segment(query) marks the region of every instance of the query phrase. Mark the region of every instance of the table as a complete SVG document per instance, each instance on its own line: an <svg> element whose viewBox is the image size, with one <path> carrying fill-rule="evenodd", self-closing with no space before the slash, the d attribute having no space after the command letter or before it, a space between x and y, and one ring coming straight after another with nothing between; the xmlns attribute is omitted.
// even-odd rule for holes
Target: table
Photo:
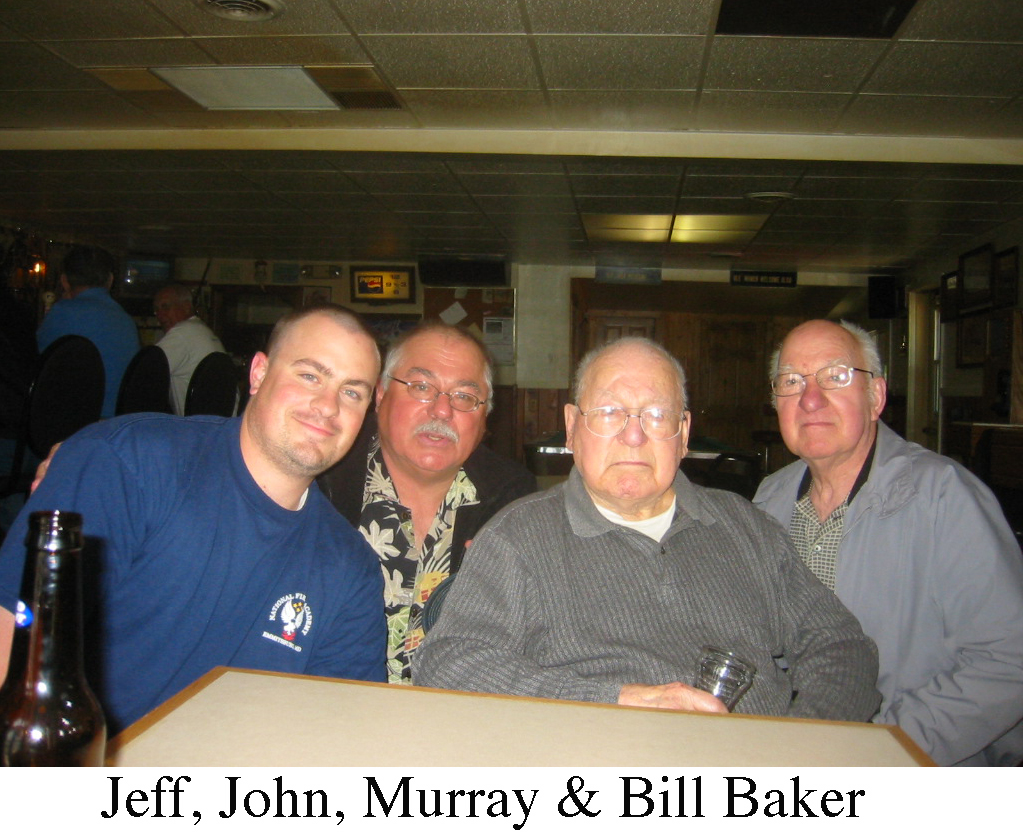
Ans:
<svg viewBox="0 0 1023 838"><path fill-rule="evenodd" d="M423 688L218 668L112 739L107 751L109 766L302 766L363 767L551 766L596 767L633 766L910 766L934 764L901 730L887 726L745 716L724 716L541 699L485 695ZM416 728L416 747L391 749L380 747L387 725L412 713L431 722Z"/></svg>

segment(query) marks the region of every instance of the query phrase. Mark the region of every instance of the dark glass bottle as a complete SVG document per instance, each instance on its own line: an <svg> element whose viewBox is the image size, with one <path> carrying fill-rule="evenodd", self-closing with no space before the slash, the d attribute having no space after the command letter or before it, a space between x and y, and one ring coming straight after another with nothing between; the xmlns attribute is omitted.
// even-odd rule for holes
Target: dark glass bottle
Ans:
<svg viewBox="0 0 1023 838"><path fill-rule="evenodd" d="M86 682L83 661L81 583L82 517L74 512L49 511L32 513L26 543L29 547L21 596L27 607L16 626L8 673L0 697L0 766L102 766L105 752L106 726L100 705Z"/></svg>

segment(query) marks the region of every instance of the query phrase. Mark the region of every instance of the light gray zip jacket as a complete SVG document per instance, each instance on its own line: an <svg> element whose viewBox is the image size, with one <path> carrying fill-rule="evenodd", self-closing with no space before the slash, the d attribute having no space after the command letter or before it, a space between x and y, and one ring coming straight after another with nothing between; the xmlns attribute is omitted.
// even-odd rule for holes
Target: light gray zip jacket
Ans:
<svg viewBox="0 0 1023 838"><path fill-rule="evenodd" d="M901 438L883 423L878 423L876 450L869 478L849 505L836 571L836 592L878 647L880 659L879 689L884 698L875 721L899 726L940 764L1019 764L1023 751L1023 556L994 496L980 480L954 461ZM788 528L805 465L797 461L763 480L753 502Z"/></svg>

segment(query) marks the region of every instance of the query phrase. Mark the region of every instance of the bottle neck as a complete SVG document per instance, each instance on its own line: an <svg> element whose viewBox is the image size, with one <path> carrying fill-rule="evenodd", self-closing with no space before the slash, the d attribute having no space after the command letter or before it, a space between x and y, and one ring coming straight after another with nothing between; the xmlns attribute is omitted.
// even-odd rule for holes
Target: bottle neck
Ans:
<svg viewBox="0 0 1023 838"><path fill-rule="evenodd" d="M26 667L27 683L38 684L56 678L64 681L84 679L81 625L81 604L80 551L76 549L57 551L37 550L33 600L35 607L28 645Z"/></svg>

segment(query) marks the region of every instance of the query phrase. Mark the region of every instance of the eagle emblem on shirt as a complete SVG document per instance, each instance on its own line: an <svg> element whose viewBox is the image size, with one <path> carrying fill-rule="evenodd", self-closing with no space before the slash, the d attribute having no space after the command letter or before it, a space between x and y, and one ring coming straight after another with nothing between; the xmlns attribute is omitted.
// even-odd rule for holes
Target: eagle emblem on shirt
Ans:
<svg viewBox="0 0 1023 838"><path fill-rule="evenodd" d="M307 597L304 593L290 593L278 598L270 610L269 615L269 624L261 634L264 638L286 646L300 653L303 647L295 641L301 642L301 637L308 635L312 626L313 616Z"/></svg>

